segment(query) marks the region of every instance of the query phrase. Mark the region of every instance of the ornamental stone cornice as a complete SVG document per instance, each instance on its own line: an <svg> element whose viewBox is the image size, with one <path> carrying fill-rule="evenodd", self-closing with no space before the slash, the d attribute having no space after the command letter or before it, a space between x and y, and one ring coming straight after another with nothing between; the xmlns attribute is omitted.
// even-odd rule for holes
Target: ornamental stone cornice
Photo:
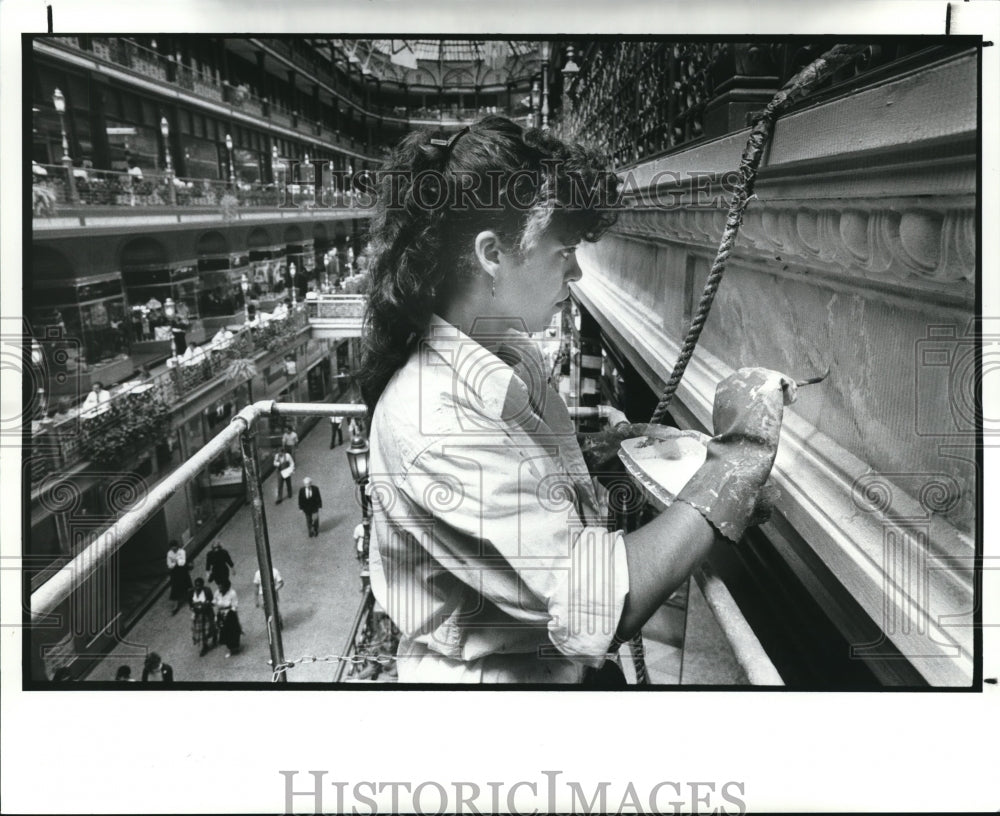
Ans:
<svg viewBox="0 0 1000 816"><path fill-rule="evenodd" d="M854 200L753 202L745 213L736 252L746 260L780 261L788 268L798 263L805 272L817 268L858 279L873 279L913 287L934 289L945 287L956 295L956 287L969 298L973 297L976 262L975 206L971 197L959 196L932 200ZM667 208L644 207L623 211L613 233L650 242L716 248L726 222L725 209Z"/></svg>

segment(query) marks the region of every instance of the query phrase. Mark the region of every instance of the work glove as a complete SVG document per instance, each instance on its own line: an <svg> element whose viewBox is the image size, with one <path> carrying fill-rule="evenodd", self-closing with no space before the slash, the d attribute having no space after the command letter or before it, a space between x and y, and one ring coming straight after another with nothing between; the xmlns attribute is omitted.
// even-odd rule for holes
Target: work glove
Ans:
<svg viewBox="0 0 1000 816"><path fill-rule="evenodd" d="M738 542L747 528L767 518L766 506L774 499L773 489L764 490L776 456L784 407L796 399L796 385L792 379L778 372L762 368L744 368L723 380L717 388L713 412L714 437L708 442L706 462L683 488L676 498L696 508L725 538Z"/></svg>

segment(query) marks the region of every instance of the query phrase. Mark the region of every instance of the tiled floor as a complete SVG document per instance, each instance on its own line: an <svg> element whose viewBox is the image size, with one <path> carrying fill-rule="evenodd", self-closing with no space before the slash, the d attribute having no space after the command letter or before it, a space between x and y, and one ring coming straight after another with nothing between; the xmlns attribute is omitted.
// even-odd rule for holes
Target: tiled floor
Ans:
<svg viewBox="0 0 1000 816"><path fill-rule="evenodd" d="M361 506L347 461L345 443L329 450L329 423L321 420L299 445L293 482L295 498L275 505L276 477L272 474L264 483L265 509L273 563L286 582L280 593L280 606L285 625L282 634L285 659L293 660L308 655L319 657L340 654L361 600L359 570L352 533L361 516ZM236 567L232 583L238 594L240 619L245 633L241 652L227 659L225 647L217 647L202 658L190 637L190 613L185 607L173 617L172 605L165 592L116 649L88 677L92 680L113 680L118 665L130 665L133 677L138 679L146 652L157 651L173 668L176 681L215 682L270 682L272 675L268 662L270 658L262 608L255 608L255 588L252 582L257 565L252 524L248 507L242 507L216 537L230 551ZM297 492L307 475L320 490L324 504L320 512L320 532L318 538L307 537L305 515L297 507ZM312 662L289 669L289 682L329 682L336 671L336 663ZM194 561L193 577L203 576L205 549Z"/></svg>

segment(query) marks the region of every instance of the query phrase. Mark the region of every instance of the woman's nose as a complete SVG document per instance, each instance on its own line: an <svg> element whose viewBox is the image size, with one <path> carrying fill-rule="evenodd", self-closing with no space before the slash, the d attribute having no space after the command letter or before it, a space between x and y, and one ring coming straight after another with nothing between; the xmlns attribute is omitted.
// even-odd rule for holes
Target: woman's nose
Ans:
<svg viewBox="0 0 1000 816"><path fill-rule="evenodd" d="M575 254L571 257L571 267L566 276L566 280L568 283L577 281L581 279L583 275L582 269L580 267Z"/></svg>

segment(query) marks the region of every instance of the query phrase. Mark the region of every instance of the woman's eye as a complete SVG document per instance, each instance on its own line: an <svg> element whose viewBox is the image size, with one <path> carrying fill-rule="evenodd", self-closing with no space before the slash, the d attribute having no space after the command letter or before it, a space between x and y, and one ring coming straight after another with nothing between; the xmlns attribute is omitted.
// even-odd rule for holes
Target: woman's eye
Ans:
<svg viewBox="0 0 1000 816"><path fill-rule="evenodd" d="M566 247L560 250L560 254L563 259L567 259L573 255L576 251L578 247L572 246L574 247Z"/></svg>

